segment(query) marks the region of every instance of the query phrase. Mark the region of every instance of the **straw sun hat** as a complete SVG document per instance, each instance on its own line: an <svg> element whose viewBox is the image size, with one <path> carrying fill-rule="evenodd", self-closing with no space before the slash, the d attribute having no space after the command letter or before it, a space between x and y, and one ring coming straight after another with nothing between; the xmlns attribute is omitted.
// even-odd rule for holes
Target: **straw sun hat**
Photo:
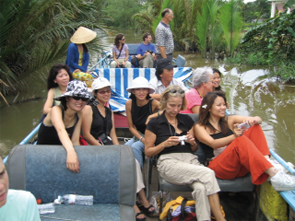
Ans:
<svg viewBox="0 0 295 221"><path fill-rule="evenodd" d="M71 42L75 44L83 44L92 41L97 35L98 34L94 31L90 29L80 26L73 35L70 39Z"/></svg>

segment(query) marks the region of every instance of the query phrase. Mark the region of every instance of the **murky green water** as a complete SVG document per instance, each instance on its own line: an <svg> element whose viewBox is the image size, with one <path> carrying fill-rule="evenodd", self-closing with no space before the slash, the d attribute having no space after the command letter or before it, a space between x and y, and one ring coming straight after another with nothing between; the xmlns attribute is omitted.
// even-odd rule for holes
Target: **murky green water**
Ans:
<svg viewBox="0 0 295 221"><path fill-rule="evenodd" d="M222 86L231 105L230 110L233 113L245 116L260 116L263 120L262 127L265 133L270 148L275 149L277 153L283 157L287 161L292 161L295 165L295 149L293 145L295 142L294 136L295 130L295 122L294 118L295 108L295 87L293 86L279 84L275 79L260 78L268 73L262 68L244 66L238 69L232 66L225 66L225 69L221 68L224 74ZM0 155L6 155L11 148L18 143L37 125L42 114L42 108L45 101L46 93L46 84L43 82L38 82L38 86L36 95L41 97L41 99L27 102L6 107L0 108ZM216 67L223 66L223 62L217 61L212 61L201 58L198 54L178 52L186 57L187 61L186 66L195 67L212 66ZM126 43L141 43L141 35L137 35L130 31L126 33ZM102 41L108 43L110 47L114 38L102 39ZM175 51L174 58L179 54Z"/></svg>

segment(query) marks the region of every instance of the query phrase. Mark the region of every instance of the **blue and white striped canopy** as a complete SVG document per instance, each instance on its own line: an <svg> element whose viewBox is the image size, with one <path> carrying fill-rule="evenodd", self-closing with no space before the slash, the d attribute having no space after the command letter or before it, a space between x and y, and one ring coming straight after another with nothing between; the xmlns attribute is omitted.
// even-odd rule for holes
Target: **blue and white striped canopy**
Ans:
<svg viewBox="0 0 295 221"><path fill-rule="evenodd" d="M130 94L126 90L131 84L132 80L140 76L145 77L148 81L155 77L156 68L102 68L100 69L96 69L96 74L101 77L104 77L109 80L112 86L112 95L109 103L111 108L115 112L125 112L125 104L128 99ZM174 68L174 78L179 80L185 82L191 77L192 73L192 67L180 67L178 68Z"/></svg>

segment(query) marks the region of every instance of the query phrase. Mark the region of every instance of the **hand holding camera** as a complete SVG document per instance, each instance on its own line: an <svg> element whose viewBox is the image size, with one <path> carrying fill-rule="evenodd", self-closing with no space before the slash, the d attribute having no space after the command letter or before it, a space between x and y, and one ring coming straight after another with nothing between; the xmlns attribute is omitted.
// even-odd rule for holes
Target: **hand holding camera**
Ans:
<svg viewBox="0 0 295 221"><path fill-rule="evenodd" d="M186 135L182 135L184 136L179 136L179 140L181 144L181 145L185 145L185 142L187 139Z"/></svg>
<svg viewBox="0 0 295 221"><path fill-rule="evenodd" d="M152 54L154 52L151 50L146 50L146 53L148 53Z"/></svg>

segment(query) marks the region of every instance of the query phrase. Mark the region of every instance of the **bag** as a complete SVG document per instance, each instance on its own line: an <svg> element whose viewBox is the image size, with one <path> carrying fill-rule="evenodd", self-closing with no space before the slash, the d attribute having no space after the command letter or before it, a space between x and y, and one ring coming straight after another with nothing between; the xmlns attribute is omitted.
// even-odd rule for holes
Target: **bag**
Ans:
<svg viewBox="0 0 295 221"><path fill-rule="evenodd" d="M139 61L137 57L135 56L131 59L131 63L135 68L140 66L139 63Z"/></svg>
<svg viewBox="0 0 295 221"><path fill-rule="evenodd" d="M80 145L88 145L88 144L83 136L80 135L79 140Z"/></svg>
<svg viewBox="0 0 295 221"><path fill-rule="evenodd" d="M98 141L103 145L112 145L113 143L110 137L108 136L104 133L102 134L98 137Z"/></svg>
<svg viewBox="0 0 295 221"><path fill-rule="evenodd" d="M152 195L149 201L151 205L153 205L155 209L154 215L159 215L160 204L160 200L161 192L159 191L152 191ZM170 192L163 191L165 192L161 193L163 194L163 199L162 208L164 208L167 202L171 201L172 199L170 195Z"/></svg>
<svg viewBox="0 0 295 221"><path fill-rule="evenodd" d="M181 214L178 216L172 217L171 210L170 211L169 215L168 213L167 221L171 220L172 221L195 221L196 219L196 213L192 212L187 213L185 210L185 205L188 200L185 198L184 198L180 206L181 208Z"/></svg>

